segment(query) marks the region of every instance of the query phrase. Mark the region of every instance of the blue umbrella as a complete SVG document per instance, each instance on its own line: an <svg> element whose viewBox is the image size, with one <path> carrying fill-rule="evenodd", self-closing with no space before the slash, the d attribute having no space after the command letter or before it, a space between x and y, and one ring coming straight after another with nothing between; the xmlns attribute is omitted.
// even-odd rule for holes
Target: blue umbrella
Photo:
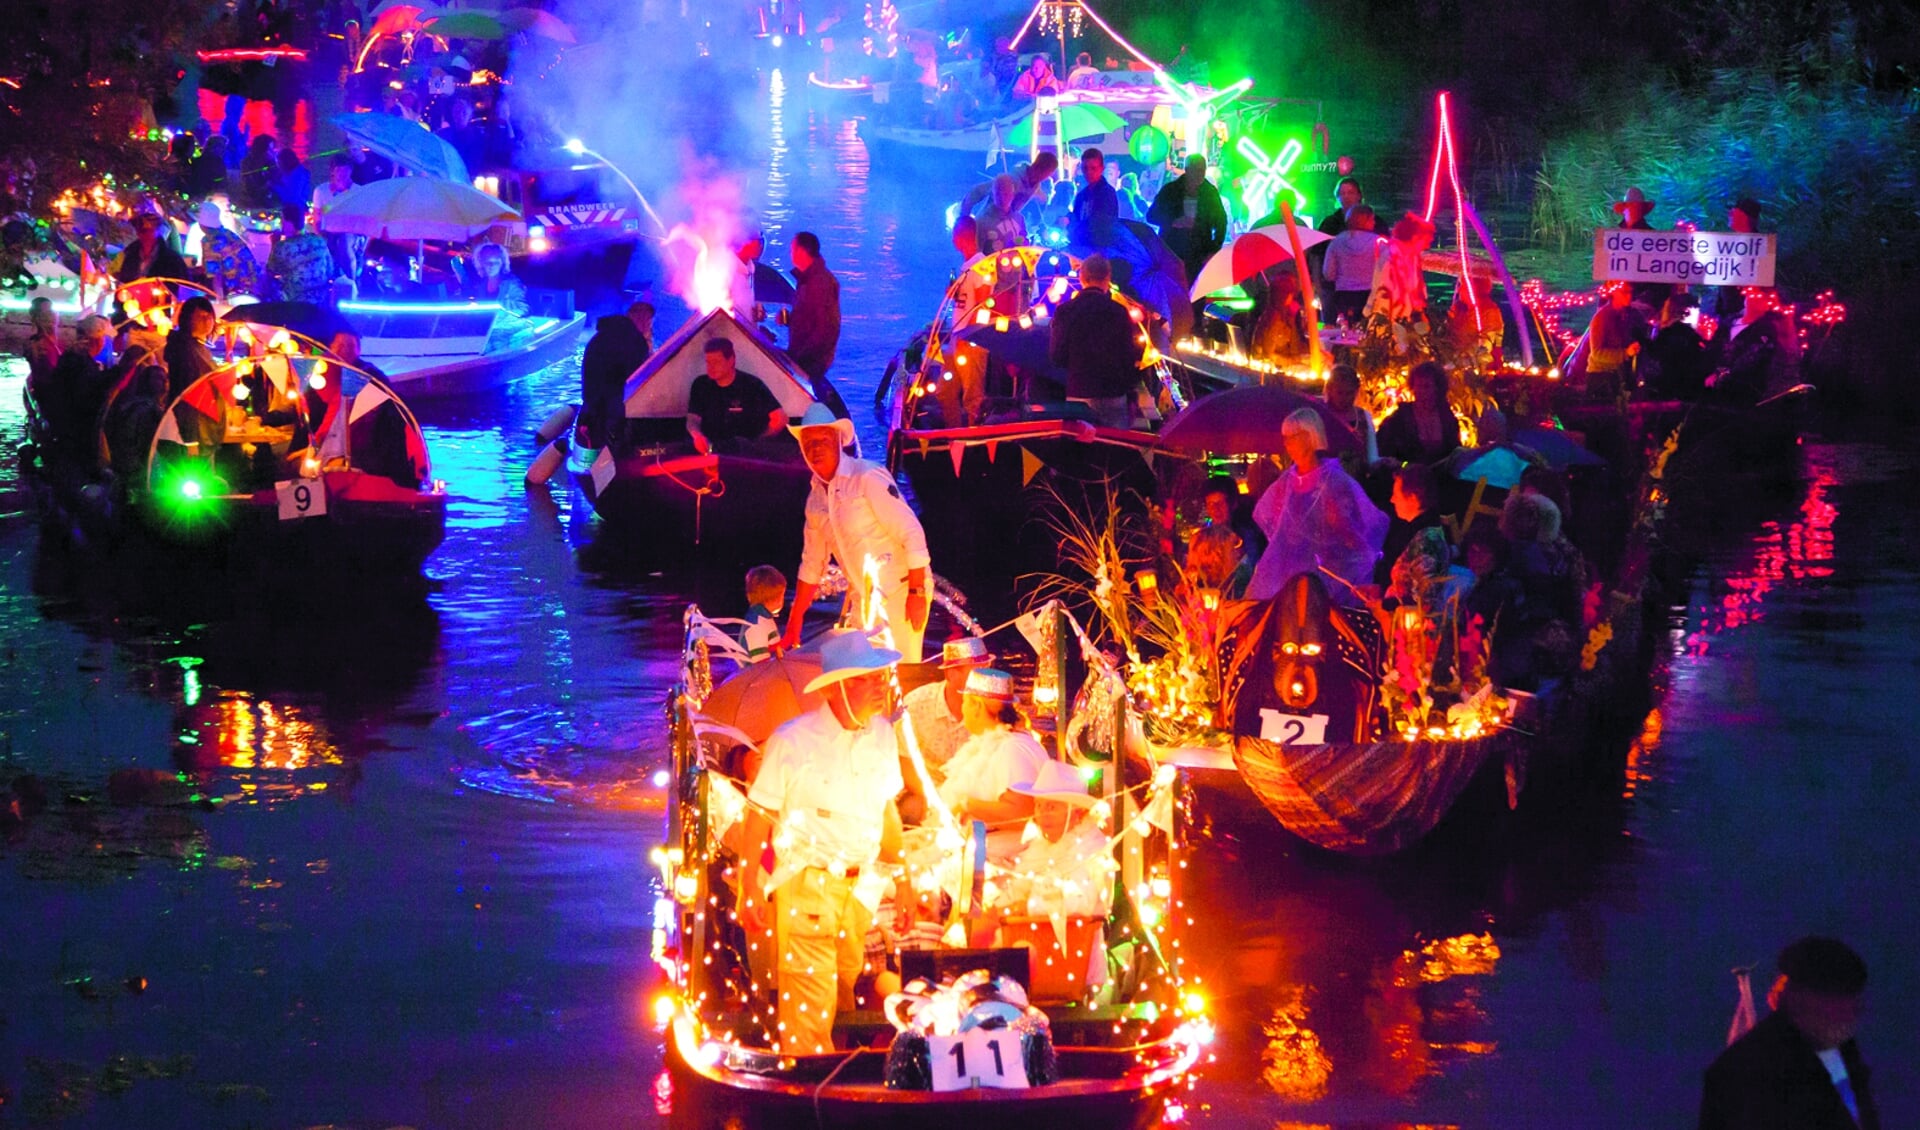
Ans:
<svg viewBox="0 0 1920 1130"><path fill-rule="evenodd" d="M1506 446L1493 448L1475 459L1459 471L1456 476L1462 482L1470 483L1483 480L1491 487L1510 490L1518 484L1525 470L1531 465L1529 461Z"/></svg>
<svg viewBox="0 0 1920 1130"><path fill-rule="evenodd" d="M1510 443L1536 451L1551 468L1558 470L1576 466L1604 466L1605 460L1577 443L1562 430L1529 426L1512 429L1510 436Z"/></svg>
<svg viewBox="0 0 1920 1130"><path fill-rule="evenodd" d="M399 116L370 111L335 116L332 121L351 140L417 173L467 184L470 178L465 163L453 146L420 125Z"/></svg>

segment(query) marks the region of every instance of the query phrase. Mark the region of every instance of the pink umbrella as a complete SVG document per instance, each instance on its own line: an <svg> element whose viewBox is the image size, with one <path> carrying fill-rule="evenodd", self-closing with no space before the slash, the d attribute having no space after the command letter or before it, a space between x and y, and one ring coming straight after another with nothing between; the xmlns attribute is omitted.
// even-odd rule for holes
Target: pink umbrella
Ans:
<svg viewBox="0 0 1920 1130"><path fill-rule="evenodd" d="M1293 258L1286 225L1278 224L1255 229L1236 237L1206 262L1190 288L1190 297L1196 300L1235 285L1256 274ZM1298 231L1302 250L1328 241L1332 236L1302 226Z"/></svg>

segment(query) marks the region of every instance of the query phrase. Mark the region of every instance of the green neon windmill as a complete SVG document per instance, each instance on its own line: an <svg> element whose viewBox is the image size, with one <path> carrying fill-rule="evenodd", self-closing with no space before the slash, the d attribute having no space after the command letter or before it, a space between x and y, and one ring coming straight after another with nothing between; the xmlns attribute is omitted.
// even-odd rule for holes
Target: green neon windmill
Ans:
<svg viewBox="0 0 1920 1130"><path fill-rule="evenodd" d="M1281 192L1290 193L1294 210L1305 209L1306 197L1287 178L1306 148L1298 138L1289 138L1276 156L1270 157L1253 138L1243 135L1236 140L1235 150L1249 165L1250 172L1243 181L1242 198L1250 217L1260 217L1271 213Z"/></svg>

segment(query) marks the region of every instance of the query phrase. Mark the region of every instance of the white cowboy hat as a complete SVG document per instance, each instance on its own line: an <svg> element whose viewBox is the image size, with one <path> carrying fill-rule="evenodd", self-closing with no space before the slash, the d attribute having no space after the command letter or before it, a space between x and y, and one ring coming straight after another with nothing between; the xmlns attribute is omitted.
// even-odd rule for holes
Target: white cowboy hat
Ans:
<svg viewBox="0 0 1920 1130"><path fill-rule="evenodd" d="M1012 790L1023 795L1064 802L1078 807L1092 808L1098 800L1087 792L1085 782L1073 768L1058 761L1050 760L1044 764L1031 784L1013 784Z"/></svg>
<svg viewBox="0 0 1920 1130"><path fill-rule="evenodd" d="M807 408L799 420L789 424L788 429L796 439L800 438L803 430L816 427L833 427L839 434L842 447L850 446L855 440L854 425L850 420L838 417L823 404L814 401Z"/></svg>
<svg viewBox="0 0 1920 1130"><path fill-rule="evenodd" d="M822 665L821 673L805 686L803 693L812 693L847 679L886 669L902 659L900 652L875 647L870 638L861 631L844 631L829 637L819 649Z"/></svg>

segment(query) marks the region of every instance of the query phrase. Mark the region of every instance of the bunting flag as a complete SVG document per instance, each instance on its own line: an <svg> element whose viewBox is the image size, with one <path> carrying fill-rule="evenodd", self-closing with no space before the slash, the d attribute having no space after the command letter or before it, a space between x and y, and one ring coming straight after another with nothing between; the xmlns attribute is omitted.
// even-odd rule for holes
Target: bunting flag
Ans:
<svg viewBox="0 0 1920 1130"><path fill-rule="evenodd" d="M1004 140L998 123L996 121L991 128L985 168L991 170L999 160L1005 149Z"/></svg>
<svg viewBox="0 0 1920 1130"><path fill-rule="evenodd" d="M1150 824L1172 836L1174 829L1173 804L1173 788L1162 786L1155 789L1148 803L1142 811L1142 817Z"/></svg>
<svg viewBox="0 0 1920 1130"><path fill-rule="evenodd" d="M617 465L610 448L602 448L590 467L591 480L594 485L596 495L604 493L616 477Z"/></svg>
<svg viewBox="0 0 1920 1130"><path fill-rule="evenodd" d="M985 444L990 464L996 463L997 458L997 451L1000 441L996 440L988 440Z"/></svg>
<svg viewBox="0 0 1920 1130"><path fill-rule="evenodd" d="M965 445L958 442L950 442L948 449L955 477L959 478L965 455Z"/></svg>
<svg viewBox="0 0 1920 1130"><path fill-rule="evenodd" d="M350 407L348 420L349 424L355 423L368 413L391 398L378 384L368 383L356 394Z"/></svg>
<svg viewBox="0 0 1920 1130"><path fill-rule="evenodd" d="M919 455L923 459L928 457L930 450L930 441L924 437L918 440Z"/></svg>
<svg viewBox="0 0 1920 1130"><path fill-rule="evenodd" d="M1022 447L1021 451L1022 465L1022 487L1026 487L1044 466L1040 459L1030 451Z"/></svg>
<svg viewBox="0 0 1920 1130"><path fill-rule="evenodd" d="M1014 626L1037 654L1043 652L1041 621L1042 614L1050 611L1052 605L1024 613L1015 619Z"/></svg>

